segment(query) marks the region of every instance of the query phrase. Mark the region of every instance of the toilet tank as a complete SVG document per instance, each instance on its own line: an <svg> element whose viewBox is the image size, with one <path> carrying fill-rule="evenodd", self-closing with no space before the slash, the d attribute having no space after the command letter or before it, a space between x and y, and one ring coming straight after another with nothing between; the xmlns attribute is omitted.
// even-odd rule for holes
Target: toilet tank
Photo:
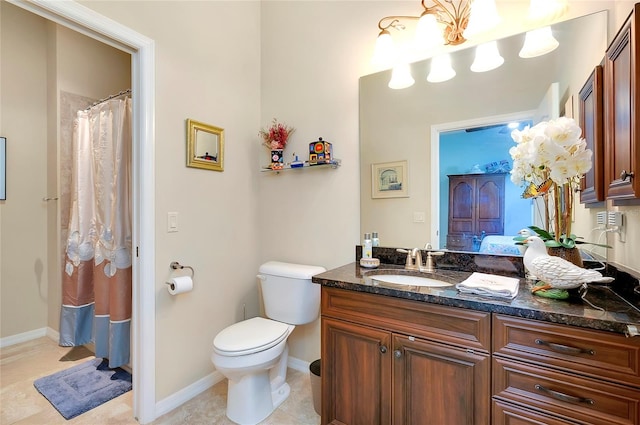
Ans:
<svg viewBox="0 0 640 425"><path fill-rule="evenodd" d="M274 320L295 325L310 323L318 319L320 307L320 285L312 283L311 278L315 275L326 271L324 267L280 262L270 261L260 265L258 278L260 279L262 294L266 316Z"/></svg>

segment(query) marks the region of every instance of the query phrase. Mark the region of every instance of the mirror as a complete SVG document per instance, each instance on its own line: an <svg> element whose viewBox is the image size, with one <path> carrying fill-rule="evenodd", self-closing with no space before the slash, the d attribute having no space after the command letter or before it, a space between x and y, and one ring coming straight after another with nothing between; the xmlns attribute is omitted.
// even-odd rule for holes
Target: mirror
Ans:
<svg viewBox="0 0 640 425"><path fill-rule="evenodd" d="M207 169L217 171L223 171L224 145L224 129L193 120L187 119L187 167Z"/></svg>
<svg viewBox="0 0 640 425"><path fill-rule="evenodd" d="M361 233L377 231L383 246L402 247L423 247L427 242L436 248L445 248L446 236L440 234L441 192L447 190L448 184L440 176L439 150L441 142L440 133L505 123L511 120L536 120L536 113L553 83L558 83L559 102L558 109L561 113L571 105L576 119L578 93L595 67L603 58L607 41L607 12L603 11L552 25L552 31L560 46L550 54L522 60L518 55L524 41L524 33L498 40L498 47L505 60L502 67L483 73L469 71L476 51L473 47L452 52L452 64L457 73L453 79L439 83L426 82L430 63L429 59L412 64L411 70L416 83L410 88L396 91L387 87L392 71L385 71L361 77L360 85ZM408 178L409 196L405 198L375 199L371 196L371 164L408 160ZM468 174L474 164L485 165L489 160L474 160L473 153L492 150L480 140L476 148L460 156L458 169L448 168L446 174ZM507 152L495 152L493 161L512 160ZM507 174L504 188L512 190L514 185ZM533 224L533 207L531 209L530 223ZM524 188L515 188L520 195Z"/></svg>

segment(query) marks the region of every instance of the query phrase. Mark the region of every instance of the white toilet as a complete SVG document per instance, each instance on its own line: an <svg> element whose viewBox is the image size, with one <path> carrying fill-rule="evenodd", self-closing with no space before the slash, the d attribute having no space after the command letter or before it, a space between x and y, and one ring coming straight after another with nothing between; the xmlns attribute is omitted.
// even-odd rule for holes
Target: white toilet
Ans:
<svg viewBox="0 0 640 425"><path fill-rule="evenodd" d="M318 318L320 307L320 285L311 282L311 277L326 270L322 267L270 261L260 266L258 277L260 281L265 313L268 318L256 317L234 324L222 330L214 339L211 359L217 370L228 378L227 417L240 425L254 425L265 419L288 397L290 389L286 381L288 350L287 339L296 325L311 323Z"/></svg>

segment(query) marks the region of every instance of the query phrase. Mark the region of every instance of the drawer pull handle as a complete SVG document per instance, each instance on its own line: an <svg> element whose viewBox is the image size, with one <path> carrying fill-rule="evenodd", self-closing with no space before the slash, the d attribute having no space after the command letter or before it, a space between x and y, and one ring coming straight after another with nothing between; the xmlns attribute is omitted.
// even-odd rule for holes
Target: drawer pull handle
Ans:
<svg viewBox="0 0 640 425"><path fill-rule="evenodd" d="M558 400L577 404L581 403L585 403L590 405L594 405L595 401L591 399L573 396L556 391L547 388L539 384L536 384L534 389L544 392L548 394L552 397Z"/></svg>
<svg viewBox="0 0 640 425"><path fill-rule="evenodd" d="M402 351L400 350L395 350L394 352L394 356L399 359L402 357Z"/></svg>
<svg viewBox="0 0 640 425"><path fill-rule="evenodd" d="M379 348L380 352L383 354L385 354L387 351L387 347L383 345L382 344Z"/></svg>
<svg viewBox="0 0 640 425"><path fill-rule="evenodd" d="M535 342L537 344L546 346L555 351L566 354L584 354L595 355L595 350L591 349L585 349L559 344L548 342L540 339L536 339Z"/></svg>

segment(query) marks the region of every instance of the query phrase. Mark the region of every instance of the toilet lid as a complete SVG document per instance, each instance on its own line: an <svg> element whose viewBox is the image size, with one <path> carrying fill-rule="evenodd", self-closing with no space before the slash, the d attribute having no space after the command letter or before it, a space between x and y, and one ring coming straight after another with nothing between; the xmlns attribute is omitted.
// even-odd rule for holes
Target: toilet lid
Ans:
<svg viewBox="0 0 640 425"><path fill-rule="evenodd" d="M254 353L268 349L276 345L288 337L292 326L284 323L260 317L256 317L236 323L222 330L214 339L214 348L223 355L236 356Z"/></svg>

